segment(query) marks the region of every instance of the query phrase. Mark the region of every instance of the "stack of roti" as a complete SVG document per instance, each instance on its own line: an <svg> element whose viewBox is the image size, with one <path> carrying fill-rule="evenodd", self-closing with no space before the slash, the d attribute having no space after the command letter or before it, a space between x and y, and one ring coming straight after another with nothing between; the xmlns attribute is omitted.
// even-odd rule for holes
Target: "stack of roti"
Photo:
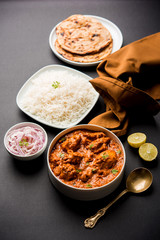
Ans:
<svg viewBox="0 0 160 240"><path fill-rule="evenodd" d="M58 53L60 53L63 57L72 61L85 63L94 62L98 61L103 59L111 53L113 44L112 38L110 33L107 28L102 25L99 21L93 18L82 15L72 15L63 21L57 26L56 30L57 38L55 42L55 47Z"/></svg>

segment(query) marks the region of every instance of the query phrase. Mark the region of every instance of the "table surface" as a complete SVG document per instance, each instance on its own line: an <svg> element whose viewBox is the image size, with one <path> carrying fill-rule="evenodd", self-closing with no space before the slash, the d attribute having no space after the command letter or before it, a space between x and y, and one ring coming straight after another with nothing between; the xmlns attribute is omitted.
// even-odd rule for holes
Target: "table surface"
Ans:
<svg viewBox="0 0 160 240"><path fill-rule="evenodd" d="M16 95L21 87L29 77L42 67L52 64L68 65L60 60L54 55L49 47L48 41L50 32L57 23L71 15L76 13L94 15L100 16L108 19L113 22L121 29L124 39L123 46L141 38L159 31L160 14L159 13L160 5L158 1L120 1L90 0L69 1L65 0L47 1L24 1L0 1L0 91L1 113L0 117L1 135L1 141L0 148L1 152L0 169L0 240L33 240L49 239L61 240L72 239L76 240L83 239L119 240L123 239L150 240L156 240L160 239L160 230L159 226L160 220L160 171L159 156L155 161L148 163L141 160L138 156L137 150L133 151L128 145L126 140L127 136L121 138L126 150L127 159L124 178L116 191L103 199L90 202L83 202L70 199L64 196L55 189L48 178L46 158L46 152L37 160L29 162L21 162L13 159L6 151L3 144L3 137L6 131L13 125L19 122L28 121L35 121L20 111L16 104ZM146 192L138 195L128 194L122 198L106 212L106 215L98 223L94 229L90 230L85 228L83 224L85 219L107 204L125 188L125 180L130 171L139 166L148 168L152 173L154 178L152 187ZM132 116L127 135L138 131L146 133L148 138L147 141L152 143L159 147L160 121L160 114L153 117L143 115L139 113ZM100 97L96 105L89 115L81 123L87 123L95 116L104 111L105 107L103 101ZM72 67L87 74L92 77L97 77L96 68ZM42 125L48 133L49 144L53 138L60 130Z"/></svg>

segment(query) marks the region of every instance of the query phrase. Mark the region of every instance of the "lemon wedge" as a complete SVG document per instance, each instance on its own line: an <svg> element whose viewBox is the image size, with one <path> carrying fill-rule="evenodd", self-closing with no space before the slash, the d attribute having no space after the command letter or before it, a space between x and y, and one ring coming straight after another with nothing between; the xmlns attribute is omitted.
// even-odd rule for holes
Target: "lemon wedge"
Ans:
<svg viewBox="0 0 160 240"><path fill-rule="evenodd" d="M142 159L146 161L150 161L154 160L157 156L158 155L158 151L156 147L156 146L151 143L145 143L141 145L139 149L139 154Z"/></svg>
<svg viewBox="0 0 160 240"><path fill-rule="evenodd" d="M136 132L138 133L134 133L128 136L127 140L130 146L135 147L133 148L138 148L143 144L146 142L146 135L144 133Z"/></svg>

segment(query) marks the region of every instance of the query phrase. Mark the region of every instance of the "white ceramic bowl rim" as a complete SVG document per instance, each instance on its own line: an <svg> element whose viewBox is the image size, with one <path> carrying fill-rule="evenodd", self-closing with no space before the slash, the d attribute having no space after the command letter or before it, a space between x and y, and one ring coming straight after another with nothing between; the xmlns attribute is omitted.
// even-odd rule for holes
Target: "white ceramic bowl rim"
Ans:
<svg viewBox="0 0 160 240"><path fill-rule="evenodd" d="M68 185L64 183L57 177L55 175L51 169L50 167L49 160L49 156L51 145L53 149L52 143L55 139L56 137L58 142L59 138L58 137L64 132L71 128L66 129L62 131L54 137L49 146L47 153L47 163L50 171L53 176L54 177L63 185L66 187L80 191L93 191L97 189L101 189L105 188L105 187L110 185L120 176L123 171L125 166L126 158L125 150L121 141L120 140L114 133L107 129L103 127L97 125L89 124L81 124L83 125L78 125L73 127L77 127L77 130L79 129L83 129L83 127L89 126L98 127L102 129L103 132L103 130L107 131L106 130L110 133L116 138L122 149L124 157L124 161L123 166L119 174L110 182L106 184L99 187L89 188L88 189L84 188L79 188L69 185ZM71 131L71 132L76 130L76 129L72 130ZM64 135L66 134L68 133L64 133ZM61 138L63 136L62 134ZM71 129L73 128L72 126Z"/></svg>
<svg viewBox="0 0 160 240"><path fill-rule="evenodd" d="M4 137L4 144L8 152L12 155L16 157L19 157L26 158L26 159L36 155L45 148L47 144L48 138L46 131L39 125L35 123L31 122L21 122L19 123L18 123L9 128ZM41 149L39 149L36 153L25 156L12 153L8 148L6 144L7 140L7 136L9 132L15 129L17 129L21 127L23 127L24 126L31 126L39 128L43 133L45 138L45 141Z"/></svg>

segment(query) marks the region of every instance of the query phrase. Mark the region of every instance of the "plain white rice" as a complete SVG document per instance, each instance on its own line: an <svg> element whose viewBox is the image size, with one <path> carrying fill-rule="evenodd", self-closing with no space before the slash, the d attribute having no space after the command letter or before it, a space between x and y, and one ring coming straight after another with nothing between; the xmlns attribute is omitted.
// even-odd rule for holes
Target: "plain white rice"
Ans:
<svg viewBox="0 0 160 240"><path fill-rule="evenodd" d="M89 109L90 109L97 95L97 93L89 82L83 77L77 75L66 70L50 70L42 73L37 77L33 79L31 86L26 93L23 98L21 102L21 106L28 112L53 125L58 126L65 127L75 122ZM51 85L56 81L60 83L56 89Z"/></svg>

